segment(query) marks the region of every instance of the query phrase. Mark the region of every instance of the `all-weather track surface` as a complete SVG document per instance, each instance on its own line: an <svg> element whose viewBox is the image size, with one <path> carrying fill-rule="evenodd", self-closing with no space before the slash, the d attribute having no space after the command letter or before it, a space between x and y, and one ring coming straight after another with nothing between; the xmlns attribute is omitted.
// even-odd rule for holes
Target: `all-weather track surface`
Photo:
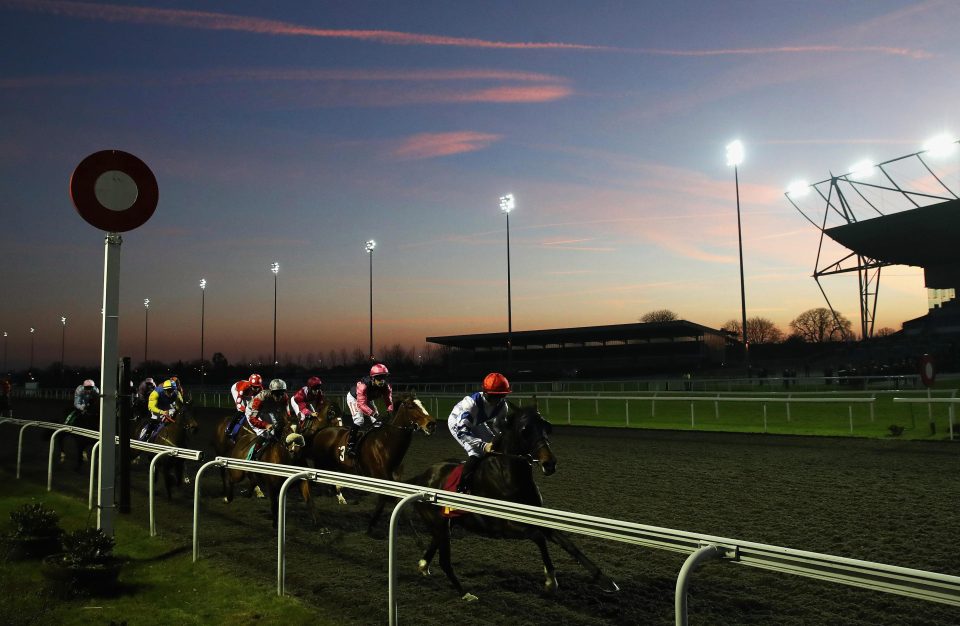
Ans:
<svg viewBox="0 0 960 626"><path fill-rule="evenodd" d="M551 441L560 463L556 475L537 478L547 506L591 515L957 575L960 571L957 557L960 443L557 427ZM495 540L454 532L452 559L465 588L480 598L471 604L459 599L434 560L431 577L422 577L415 568L428 538L412 514L401 524L398 552L399 620L407 624L673 624L674 584L685 555L574 535L574 539L622 588L611 596L590 583L588 573L557 547L550 548L558 569L559 589L553 596L542 593L542 565L533 542ZM903 625L960 624L959 608L715 561L694 573L689 604L690 624L824 624ZM341 507L315 487L319 526L313 526L298 495L288 501L287 591L316 606L319 613L345 624L387 623L387 514L374 538L364 531L376 498L354 492L353 503ZM241 497L228 504L222 500L219 473L209 470L201 485L200 556L259 587L276 588L276 532L272 529L267 501ZM435 462L464 455L447 431L443 414L434 436L415 435L404 465L404 477L416 475ZM193 489L185 488L156 507L159 533L190 545ZM23 478L45 486L47 451L45 434L28 428L23 463ZM86 498L87 473L74 473L69 462L55 468L54 489ZM15 471L17 428L0 425L0 468L11 481ZM17 418L55 420L65 413L60 404L23 402L15 408ZM223 411L197 410L201 430L189 444L214 458L210 443L213 425ZM133 470L133 514L147 524L146 463Z"/></svg>

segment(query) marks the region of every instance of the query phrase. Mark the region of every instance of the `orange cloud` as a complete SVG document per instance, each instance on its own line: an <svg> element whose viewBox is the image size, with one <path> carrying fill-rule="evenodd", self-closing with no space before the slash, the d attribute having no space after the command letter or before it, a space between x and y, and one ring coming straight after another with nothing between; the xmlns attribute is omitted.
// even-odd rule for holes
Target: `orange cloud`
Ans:
<svg viewBox="0 0 960 626"><path fill-rule="evenodd" d="M487 147L500 139L501 135L482 133L471 131L435 133L422 133L408 137L398 146L391 151L391 155L395 158L406 160L425 159L481 150Z"/></svg>
<svg viewBox="0 0 960 626"><path fill-rule="evenodd" d="M212 12L125 6L83 2L67 2L60 0L0 0L0 4L21 9L83 19L159 25L195 29L233 31L276 36L296 36L362 40L388 45L445 46L472 48L521 50L557 50L619 52L660 56L703 57L738 55L751 55L829 53L865 53L927 58L931 53L917 49L882 46L852 46L818 45L692 50L644 48L631 48L558 42L508 42L480 39L383 30L322 29L276 20Z"/></svg>

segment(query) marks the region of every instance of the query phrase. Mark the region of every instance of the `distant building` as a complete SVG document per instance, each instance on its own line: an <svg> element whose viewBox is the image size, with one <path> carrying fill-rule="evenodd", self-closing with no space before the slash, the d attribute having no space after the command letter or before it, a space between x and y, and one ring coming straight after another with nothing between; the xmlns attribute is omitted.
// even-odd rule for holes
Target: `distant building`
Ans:
<svg viewBox="0 0 960 626"><path fill-rule="evenodd" d="M954 288L944 289L937 288L927 289L928 295L928 309L933 310L931 309L939 308L947 302L953 300L956 296Z"/></svg>
<svg viewBox="0 0 960 626"><path fill-rule="evenodd" d="M930 309L926 315L903 322L902 327L902 335L909 337L927 336L925 337L938 336L942 337L951 335L954 339L960 337L960 301L953 299L948 299L938 306Z"/></svg>
<svg viewBox="0 0 960 626"><path fill-rule="evenodd" d="M728 333L683 320L658 323L641 323L512 332L512 372L534 376L618 376L638 374L676 374L721 366L725 362L727 345L736 341ZM507 332L425 338L429 342L450 349L450 371L465 376L477 377L491 370L508 371Z"/></svg>

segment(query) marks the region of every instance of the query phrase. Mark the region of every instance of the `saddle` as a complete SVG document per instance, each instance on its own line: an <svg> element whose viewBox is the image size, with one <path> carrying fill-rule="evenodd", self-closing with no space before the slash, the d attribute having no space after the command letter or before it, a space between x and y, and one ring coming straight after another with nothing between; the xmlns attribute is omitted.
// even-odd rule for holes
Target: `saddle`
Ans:
<svg viewBox="0 0 960 626"><path fill-rule="evenodd" d="M443 491L457 492L464 468L465 463L460 463L452 470L445 480L443 486ZM444 518L455 518L466 514L466 512L448 507L442 507L441 514Z"/></svg>

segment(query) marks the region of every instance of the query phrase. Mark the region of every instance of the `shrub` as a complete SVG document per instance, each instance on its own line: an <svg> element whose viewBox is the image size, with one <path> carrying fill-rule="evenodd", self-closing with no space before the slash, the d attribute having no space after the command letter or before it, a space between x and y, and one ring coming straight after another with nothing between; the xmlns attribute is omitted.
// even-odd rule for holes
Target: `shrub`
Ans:
<svg viewBox="0 0 960 626"><path fill-rule="evenodd" d="M894 424L887 427L890 432L890 436L897 437L901 436L904 431L904 427L899 425Z"/></svg>
<svg viewBox="0 0 960 626"><path fill-rule="evenodd" d="M94 528L87 528L66 534L63 539L64 554L63 563L68 566L75 567L86 567L100 565L105 565L112 561L112 553L115 542L114 538L106 535L102 530Z"/></svg>
<svg viewBox="0 0 960 626"><path fill-rule="evenodd" d="M27 503L10 512L10 516L14 526L13 536L18 538L33 537L58 537L62 532L60 527L58 514L53 510L48 508L42 503Z"/></svg>

